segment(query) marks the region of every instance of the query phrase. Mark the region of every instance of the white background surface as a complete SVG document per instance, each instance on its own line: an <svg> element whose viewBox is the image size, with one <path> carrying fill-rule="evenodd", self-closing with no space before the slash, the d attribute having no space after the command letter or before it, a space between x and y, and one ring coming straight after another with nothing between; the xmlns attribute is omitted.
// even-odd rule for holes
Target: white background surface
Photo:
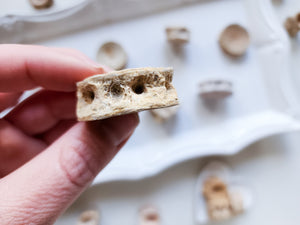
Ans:
<svg viewBox="0 0 300 225"><path fill-rule="evenodd" d="M187 75L191 74L187 69L189 63L199 65L199 79L204 74L212 74L215 64L221 66L214 71L224 71L221 76L239 73L239 75L231 77L239 84L237 88L249 90L245 92L236 90L237 95L219 109L216 115L205 109L199 113L205 115L208 121L197 121L204 126L207 122L218 123L220 119L233 117L269 107L268 102L264 97L264 91L260 84L260 77L252 74L259 75L251 47L247 57L246 65L253 73L248 74L246 69L242 74L239 65L232 62L222 55L216 43L218 33L228 23L237 22L233 19L239 17L239 22L246 25L242 8L230 4L237 1L212 1L199 7L193 6L180 10L138 20L133 20L93 29L90 33L80 32L73 36L71 42L68 36L39 43L45 45L71 47L78 49L95 59L97 48L102 41L114 39L123 44L133 60L129 62L129 67L145 66L144 56L147 58L147 65L163 66L172 64L179 75L174 82L178 85L185 81ZM193 198L196 179L204 162L209 159L205 158L192 160L173 167L154 177L138 181L114 182L95 186L82 195L56 224L75 224L76 218L85 209L97 209L102 211L102 224L137 224L137 209L144 204L151 203L158 206L162 215L162 224L170 225L183 224L193 224ZM235 156L224 158L237 173L245 178L252 186L255 196L254 208L242 216L225 224L299 224L300 218L300 210L299 206L300 198L300 180L299 176L300 166L300 153L298 149L300 145L300 133L272 137L254 144ZM192 40L185 50L187 68L182 67L183 58L174 56L164 41L165 37L162 31L165 25L179 22L192 26L198 25L199 29L192 29ZM300 8L298 0L285 0L285 5L277 8L278 17L282 22L287 15L293 14ZM300 41L294 40L293 45L292 72L297 76L300 54L298 45ZM215 4L222 4L218 16L210 10ZM152 29L158 30L156 39L150 43L144 44L147 39L152 37L154 31ZM181 98L189 98L184 89L180 87L179 91ZM206 20L193 20L193 15L198 14ZM156 133L158 137L166 135L163 129ZM191 82L192 90L189 94L196 92L196 86L192 86L192 79ZM143 44L143 48L137 48L137 40ZM194 111L186 116L198 117ZM132 38L127 35L131 32L138 34ZM151 129L156 129L156 125L148 123ZM205 32L200 27L206 27L209 32ZM250 84L256 84L254 92ZM159 51L152 55L150 51ZM215 20L216 16L223 19ZM242 106L235 109L235 105ZM130 142L128 146L136 143ZM246 105L243 99L247 99ZM205 41L201 41L202 36ZM161 54L161 58L156 57Z"/></svg>

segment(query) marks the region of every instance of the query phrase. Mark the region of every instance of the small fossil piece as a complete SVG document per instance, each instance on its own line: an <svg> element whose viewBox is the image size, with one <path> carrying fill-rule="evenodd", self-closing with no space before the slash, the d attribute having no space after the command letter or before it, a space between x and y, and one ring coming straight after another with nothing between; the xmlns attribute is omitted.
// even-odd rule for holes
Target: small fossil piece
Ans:
<svg viewBox="0 0 300 225"><path fill-rule="evenodd" d="M250 39L248 31L243 27L237 24L232 24L225 28L220 35L219 39L219 43L222 50L227 54L233 57L239 57L245 54L246 51L250 43Z"/></svg>
<svg viewBox="0 0 300 225"><path fill-rule="evenodd" d="M188 42L189 42L190 37L190 33L188 29L186 27L180 26L176 26L172 27L167 27L166 29L167 39L170 43L175 44L184 44Z"/></svg>
<svg viewBox="0 0 300 225"><path fill-rule="evenodd" d="M213 221L217 221L229 219L238 215L248 210L253 203L252 191L245 184L238 175L238 177L234 175L228 165L222 162L216 161L211 161L201 171L197 180L195 194L195 219L198 224L207 224Z"/></svg>
<svg viewBox="0 0 300 225"><path fill-rule="evenodd" d="M227 188L226 184L219 178L214 176L212 177L210 177L206 180L205 181L203 185L203 191L202 189L203 194L206 199L214 198L216 195L221 196L226 196L226 198L228 197Z"/></svg>
<svg viewBox="0 0 300 225"><path fill-rule="evenodd" d="M232 213L230 209L230 203L228 199L224 198L212 198L212 199L208 201L208 211L209 215L212 220L217 221L227 220L231 218L232 217Z"/></svg>
<svg viewBox="0 0 300 225"><path fill-rule="evenodd" d="M237 191L233 192L229 192L226 184L218 177L210 177L204 182L202 192L207 204L208 213L211 219L217 221L229 219L235 215L242 213L244 210L243 196Z"/></svg>
<svg viewBox="0 0 300 225"><path fill-rule="evenodd" d="M157 68L145 67L147 68L125 69L127 70L116 71L105 74L95 75L77 83L77 95L78 99L77 106L77 117L79 121L84 121L97 120L119 115L151 109L168 107L178 105L178 97L175 89L171 83L173 75L173 68Z"/></svg>
<svg viewBox="0 0 300 225"><path fill-rule="evenodd" d="M98 225L99 223L99 217L100 217L98 212L93 210L89 210L84 212L80 215L79 221L78 219L77 225Z"/></svg>
<svg viewBox="0 0 300 225"><path fill-rule="evenodd" d="M150 111L152 115L155 119L157 122L161 123L165 122L171 118L175 116L178 110L178 106L172 106L174 107L162 108L158 109L154 109Z"/></svg>
<svg viewBox="0 0 300 225"><path fill-rule="evenodd" d="M288 17L285 22L284 24L285 28L290 36L291 37L296 37L297 34L299 30L299 21L296 20L299 19L297 15L296 17Z"/></svg>
<svg viewBox="0 0 300 225"><path fill-rule="evenodd" d="M53 0L29 0L32 6L37 9L43 9L51 7L53 3Z"/></svg>
<svg viewBox="0 0 300 225"><path fill-rule="evenodd" d="M227 186L220 178L216 177L209 177L205 182L203 186L203 190L202 191L207 203L207 207L208 213L211 219L214 220L224 220L229 219L232 215L230 201L228 193Z"/></svg>
<svg viewBox="0 0 300 225"><path fill-rule="evenodd" d="M160 223L160 218L158 210L154 207L152 206L145 206L141 208L139 214L140 214L139 219L139 225L159 225Z"/></svg>
<svg viewBox="0 0 300 225"><path fill-rule="evenodd" d="M210 79L212 80L207 80L200 83L199 86L199 92L201 97L208 100L212 99L214 100L223 99L231 95L232 95L233 91L232 90L232 84L230 81L218 79Z"/></svg>
<svg viewBox="0 0 300 225"><path fill-rule="evenodd" d="M119 44L115 42L106 42L99 48L97 56L97 60L98 62L108 66L113 69L115 70L119 70L124 69L127 63L128 58L126 53L122 46Z"/></svg>

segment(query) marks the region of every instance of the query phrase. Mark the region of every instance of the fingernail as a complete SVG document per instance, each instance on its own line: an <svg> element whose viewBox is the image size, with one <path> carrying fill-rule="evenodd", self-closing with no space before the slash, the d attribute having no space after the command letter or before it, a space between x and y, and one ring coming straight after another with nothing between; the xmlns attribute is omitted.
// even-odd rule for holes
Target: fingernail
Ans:
<svg viewBox="0 0 300 225"><path fill-rule="evenodd" d="M86 56L83 58L81 58L97 70L97 72L101 73L105 73L113 71L112 69L105 65L103 65L93 60Z"/></svg>

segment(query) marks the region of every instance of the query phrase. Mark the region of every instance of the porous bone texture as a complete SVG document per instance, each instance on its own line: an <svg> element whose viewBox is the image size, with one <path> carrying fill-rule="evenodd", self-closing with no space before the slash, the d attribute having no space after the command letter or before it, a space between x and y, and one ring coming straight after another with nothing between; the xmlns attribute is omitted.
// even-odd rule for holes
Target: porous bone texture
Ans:
<svg viewBox="0 0 300 225"><path fill-rule="evenodd" d="M178 97L175 89L171 83L173 75L173 68L154 68L148 67L144 68L129 69L107 73L108 74L95 75L77 83L77 95L78 99L77 106L77 117L79 121L85 121L98 120L119 115L146 110L166 107L178 105Z"/></svg>
<svg viewBox="0 0 300 225"><path fill-rule="evenodd" d="M190 37L190 33L188 29L186 27L182 27L179 26L175 27L167 27L166 30L167 37L168 41L174 44L184 44L188 42L189 42Z"/></svg>

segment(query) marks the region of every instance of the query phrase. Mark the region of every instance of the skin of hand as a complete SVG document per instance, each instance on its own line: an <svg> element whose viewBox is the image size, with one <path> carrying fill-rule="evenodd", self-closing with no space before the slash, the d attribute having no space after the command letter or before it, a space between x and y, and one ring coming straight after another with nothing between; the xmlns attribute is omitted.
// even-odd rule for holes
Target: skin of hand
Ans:
<svg viewBox="0 0 300 225"><path fill-rule="evenodd" d="M23 224L29 225L34 224L53 224L57 218L80 194L91 183L94 178L108 163L126 142L134 131L139 122L138 114L132 114L91 122L77 122L75 112L76 98L75 94L76 82L95 74L106 73L108 69L95 63L81 53L71 49L51 48L40 46L12 45L0 45L0 111L15 105L23 91L42 86L42 89L18 105L4 117L0 119L0 224L18 225Z"/></svg>

